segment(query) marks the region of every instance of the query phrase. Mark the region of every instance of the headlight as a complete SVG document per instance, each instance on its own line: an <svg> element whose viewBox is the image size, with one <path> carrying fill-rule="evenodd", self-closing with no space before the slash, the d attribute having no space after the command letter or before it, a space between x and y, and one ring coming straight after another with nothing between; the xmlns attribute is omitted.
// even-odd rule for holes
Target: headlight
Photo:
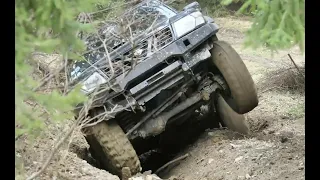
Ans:
<svg viewBox="0 0 320 180"><path fill-rule="evenodd" d="M107 82L105 78L100 75L99 73L95 72L90 76L90 77L83 82L82 91L87 94L88 93L92 92L95 88L101 84L105 83Z"/></svg>
<svg viewBox="0 0 320 180"><path fill-rule="evenodd" d="M180 37L186 34L194 29L198 26L205 23L205 21L204 17L203 17L201 12L198 11L186 16L175 22L173 24L174 29L177 36L178 37Z"/></svg>

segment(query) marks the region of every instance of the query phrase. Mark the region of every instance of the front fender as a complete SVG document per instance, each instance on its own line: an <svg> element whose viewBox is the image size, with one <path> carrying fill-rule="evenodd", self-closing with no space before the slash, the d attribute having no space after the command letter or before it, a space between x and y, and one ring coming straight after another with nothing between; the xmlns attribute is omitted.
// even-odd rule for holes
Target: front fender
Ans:
<svg viewBox="0 0 320 180"><path fill-rule="evenodd" d="M205 20L209 23L214 23L214 19L208 16L204 16Z"/></svg>

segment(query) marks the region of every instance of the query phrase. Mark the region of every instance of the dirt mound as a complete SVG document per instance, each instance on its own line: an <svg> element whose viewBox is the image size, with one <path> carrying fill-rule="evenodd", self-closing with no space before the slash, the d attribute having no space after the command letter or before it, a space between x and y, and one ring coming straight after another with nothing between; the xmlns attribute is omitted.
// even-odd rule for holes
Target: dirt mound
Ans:
<svg viewBox="0 0 320 180"><path fill-rule="evenodd" d="M299 71L295 68L281 68L277 70L273 70L273 71L267 73L266 76L260 84L261 88L259 89L263 92L273 89L275 89L283 91L289 91L287 90L294 92L304 93L305 89L305 68L303 67L299 67Z"/></svg>
<svg viewBox="0 0 320 180"><path fill-rule="evenodd" d="M51 170L56 173L55 177L58 179L70 179L89 180L93 179L110 180L121 180L116 176L111 174L106 171L99 169L96 168L87 163L87 161L80 159L76 154L68 152L64 152L66 155L63 160L54 167L53 167L47 170L49 171Z"/></svg>
<svg viewBox="0 0 320 180"><path fill-rule="evenodd" d="M86 161L81 159L76 155L82 154L80 152L88 148L88 146L85 140L78 130L71 135L71 141L66 141L62 147L55 154L53 159L48 166L48 167L38 179L72 179L87 180L91 179L112 180L119 180L119 178L103 170L95 168ZM64 135L64 133L69 129L72 122L64 123L50 124L46 130L39 137L32 141L27 136L23 136L16 140L16 145L15 149L16 155L16 179L24 179L40 168L51 153L54 146L57 142L59 137ZM71 153L68 149L72 151Z"/></svg>
<svg viewBox="0 0 320 180"><path fill-rule="evenodd" d="M202 140L198 142L195 146L187 150L194 155L188 159L177 168L171 171L169 175L173 174L177 176L181 179L189 180L212 179L285 179L289 177L295 177L292 179L302 179L304 176L304 154L301 153L301 147L296 150L297 146L290 147L289 144L284 144L279 141L277 142L258 140L257 138L233 140L226 138L214 143L212 142L214 138L209 136L204 136ZM296 142L292 142L293 145Z"/></svg>

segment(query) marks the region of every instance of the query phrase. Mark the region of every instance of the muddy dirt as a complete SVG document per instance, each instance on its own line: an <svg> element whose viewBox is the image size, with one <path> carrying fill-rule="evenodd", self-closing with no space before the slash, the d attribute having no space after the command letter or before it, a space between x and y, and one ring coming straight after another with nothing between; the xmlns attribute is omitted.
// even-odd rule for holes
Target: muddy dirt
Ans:
<svg viewBox="0 0 320 180"><path fill-rule="evenodd" d="M229 42L238 52L243 59L257 85L260 101L258 107L245 115L253 133L248 138L228 130L216 129L206 130L196 141L174 156L178 157L188 153L188 157L175 166L163 171L158 175L162 178L193 180L217 180L258 179L263 180L288 179L293 180L304 179L305 171L305 143L304 94L291 91L285 89L262 86L262 82L271 77L269 73L276 70L292 66L287 54L290 53L298 65L304 65L304 57L300 54L299 49L295 47L287 51L281 51L272 55L270 51L264 49L252 50L242 48L245 30L249 28L251 24L246 18L215 18L221 28L218 34L219 39ZM84 150L88 146L83 138L79 134L75 133L72 138L72 142L69 142L61 148L48 168L38 179L77 179L81 180L98 179L115 180L119 178L105 171L92 166L80 154L88 154ZM67 129L66 125L60 125L52 127L48 121L49 131L44 133L34 142L29 142L23 137L16 141L16 161L24 161L24 168L16 167L16 173L23 174L29 175L39 168L48 156L60 133ZM149 179L141 176L133 179ZM21 168L25 170L21 173Z"/></svg>

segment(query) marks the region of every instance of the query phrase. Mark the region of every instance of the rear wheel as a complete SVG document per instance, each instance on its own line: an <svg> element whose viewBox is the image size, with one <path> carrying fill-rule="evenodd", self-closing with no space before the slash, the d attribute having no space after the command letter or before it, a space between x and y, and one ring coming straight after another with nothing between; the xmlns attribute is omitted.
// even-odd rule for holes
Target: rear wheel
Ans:
<svg viewBox="0 0 320 180"><path fill-rule="evenodd" d="M256 88L253 80L247 68L239 55L227 42L217 40L213 42L213 48L210 50L211 54L211 61L212 69L213 73L220 73L224 78L227 83L228 87L228 91L222 92L222 95L229 98L225 98L230 106L233 110L240 114L244 114L250 111L255 108L258 104L258 98Z"/></svg>
<svg viewBox="0 0 320 180"><path fill-rule="evenodd" d="M86 137L87 141L90 146L90 149L94 158L99 161L101 166L112 173L117 175L121 177L122 168L129 167L132 174L133 175L141 171L141 167L139 159L132 145L123 131L120 127L115 120L111 120L107 121L103 121L93 126L87 128L88 135Z"/></svg>

